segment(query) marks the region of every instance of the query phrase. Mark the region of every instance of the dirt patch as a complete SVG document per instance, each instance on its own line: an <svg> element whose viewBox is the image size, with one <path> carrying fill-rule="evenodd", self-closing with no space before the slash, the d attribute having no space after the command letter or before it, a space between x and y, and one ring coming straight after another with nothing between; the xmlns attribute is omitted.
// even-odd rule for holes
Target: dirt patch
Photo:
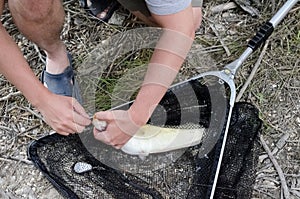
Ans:
<svg viewBox="0 0 300 199"><path fill-rule="evenodd" d="M300 107L300 62L299 58L300 50L300 7L299 2L278 27L267 43L266 50L260 49L249 58L238 73L236 81L239 93L261 55L262 59L252 80L242 96L241 100L251 102L260 110L260 116L264 123L260 136L270 150L274 151L273 155L279 167L275 167L268 154L266 153L267 149L262 147L254 191L253 198L280 198L285 190L289 192L291 198L300 198L300 115L299 111ZM4 77L0 75L0 167L0 198L61 198L53 187L31 163L27 158L26 152L28 144L33 140L50 133L51 129L43 122L39 114L26 100ZM204 17L201 29L197 32L196 41L203 45L215 61L216 67L220 68L238 57L244 49L248 40L262 23L269 19L282 3L281 1L268 1L251 2L252 6L258 10L259 16L254 17L238 7L213 13L211 9L225 2L221 1L204 2ZM80 65L90 51L102 41L112 35L130 28L143 26L124 11L120 11L125 18L121 26L105 24L100 24L95 19L80 8L77 1L69 1L64 3L66 14L66 21L62 36L69 50L74 55L76 67L80 67ZM45 56L39 49L20 34L12 22L9 12L5 11L2 16L1 21L18 44L36 75L39 76L44 64ZM193 69L190 74L195 73ZM280 174L280 169L284 178Z"/></svg>

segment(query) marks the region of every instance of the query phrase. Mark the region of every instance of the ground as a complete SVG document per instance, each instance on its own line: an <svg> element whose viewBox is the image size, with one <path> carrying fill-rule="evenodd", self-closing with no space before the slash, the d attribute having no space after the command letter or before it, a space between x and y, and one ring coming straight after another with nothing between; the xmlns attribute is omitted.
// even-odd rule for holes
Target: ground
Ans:
<svg viewBox="0 0 300 199"><path fill-rule="evenodd" d="M284 20L276 29L268 41L264 44L264 48L258 49L243 65L237 75L236 81L237 85L237 92L242 94L240 100L249 102L255 105L260 111L260 117L264 123L259 136L262 150L257 167L256 181L254 187L253 198L283 198L288 195L292 198L300 198L300 91L300 61L299 57L300 51L300 4L298 3L290 12ZM61 197L53 187L33 165L27 158L27 147L30 142L42 136L50 133L51 129L43 121L37 110L28 103L21 93L2 76L0 76L0 169L0 198L57 198ZM236 59L243 51L249 38L253 36L259 26L273 15L284 2L273 0L247 2L256 9L259 16L253 16L239 7L234 6L228 10L215 10L219 4L228 3L233 6L233 2L217 0L212 2L204 2L203 12L204 16L202 25L196 36L196 41L202 44L219 68ZM96 19L89 15L78 5L78 0L64 1L66 13L66 22L63 30L62 37L75 60L75 66L79 67L87 54L98 44L112 35L137 26L144 26L140 22L123 10L117 11L123 23L115 25L99 23ZM35 74L39 76L44 64L45 57L39 48L22 36L13 23L8 10L1 16L1 20L24 54ZM250 76L252 71L255 71L254 77ZM248 85L244 91L243 85Z"/></svg>

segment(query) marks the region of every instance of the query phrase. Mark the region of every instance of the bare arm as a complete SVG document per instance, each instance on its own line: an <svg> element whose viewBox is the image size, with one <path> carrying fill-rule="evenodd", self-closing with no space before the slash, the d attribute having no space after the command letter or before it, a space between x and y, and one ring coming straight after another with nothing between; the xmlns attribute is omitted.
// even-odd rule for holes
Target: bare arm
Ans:
<svg viewBox="0 0 300 199"><path fill-rule="evenodd" d="M4 75L11 83L15 85L31 103L38 108L45 118L46 122L58 132L65 135L76 132L82 131L85 125L89 122L80 116L85 114L83 108L76 102L74 102L71 98L55 95L48 91L39 81L30 68L18 47L9 35L1 23L0 24L0 73ZM3 7L3 1L0 1L0 13L2 13ZM73 109L77 110L74 117L73 113Z"/></svg>
<svg viewBox="0 0 300 199"><path fill-rule="evenodd" d="M40 83L31 70L23 56L17 46L7 33L1 23L0 25L0 73L2 74L23 93L26 98L35 106L38 106L41 96L44 96L46 99L51 93Z"/></svg>
<svg viewBox="0 0 300 199"><path fill-rule="evenodd" d="M191 6L175 14L161 16L152 14L153 19L162 27L169 30L162 35L152 56L148 68L143 84L133 104L127 112L117 111L100 112L96 114L96 117L101 120L106 120L108 124L106 131L100 133L95 130L94 132L95 138L117 148L121 148L141 126L147 122L155 108L164 95L166 91L173 81L182 65L187 54L193 42L195 29L194 30L193 14Z"/></svg>
<svg viewBox="0 0 300 199"><path fill-rule="evenodd" d="M192 8L188 6L188 8L178 13L170 15L165 15L163 16L152 14L153 19L163 28L167 29L158 42L157 47L152 56L150 62L144 82L133 105L130 107L130 113L133 120L138 124L145 124L151 115L154 109L161 99L175 78L184 61L193 41L195 33L193 19Z"/></svg>

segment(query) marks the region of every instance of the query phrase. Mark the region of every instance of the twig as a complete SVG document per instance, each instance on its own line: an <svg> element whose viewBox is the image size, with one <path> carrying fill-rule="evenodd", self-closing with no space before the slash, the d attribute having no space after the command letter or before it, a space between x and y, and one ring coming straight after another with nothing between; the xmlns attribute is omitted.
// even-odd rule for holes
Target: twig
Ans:
<svg viewBox="0 0 300 199"><path fill-rule="evenodd" d="M13 161L6 158L1 158L0 156L0 160L3 161L8 162L10 162Z"/></svg>
<svg viewBox="0 0 300 199"><path fill-rule="evenodd" d="M65 25L66 23L66 27L64 32L63 35L68 35L69 32L71 28L70 22L71 24L71 17L70 12L67 12L67 18L66 16L67 19Z"/></svg>
<svg viewBox="0 0 300 199"><path fill-rule="evenodd" d="M41 126L39 123L38 125L37 125L30 127L21 133L25 133L33 130Z"/></svg>
<svg viewBox="0 0 300 199"><path fill-rule="evenodd" d="M213 31L216 35L225 51L228 57L231 55L231 54L228 48L223 41L220 36L216 29L213 25L210 25L210 27L211 27Z"/></svg>
<svg viewBox="0 0 300 199"><path fill-rule="evenodd" d="M270 149L263 138L262 134L260 137L260 141L264 149L267 153L275 168L279 176L279 178L281 182L281 186L283 190L284 197L287 199L291 198L290 197L290 194L285 178L284 174L280 166L275 158L272 154L271 150Z"/></svg>
<svg viewBox="0 0 300 199"><path fill-rule="evenodd" d="M45 121L42 116L34 111L27 107L25 107L26 110L38 118L45 122Z"/></svg>
<svg viewBox="0 0 300 199"><path fill-rule="evenodd" d="M298 196L296 197L300 198L300 192L292 189L291 191L293 195Z"/></svg>
<svg viewBox="0 0 300 199"><path fill-rule="evenodd" d="M1 98L0 97L0 101L5 101L12 97L17 96L23 94L19 91L13 93L9 93L8 95Z"/></svg>
<svg viewBox="0 0 300 199"><path fill-rule="evenodd" d="M19 161L30 165L34 164L30 161L25 159L14 157L3 157L5 158L0 157L0 160L3 161L9 162L12 161Z"/></svg>
<svg viewBox="0 0 300 199"><path fill-rule="evenodd" d="M278 151L282 149L286 143L288 138L289 138L290 134L289 133L285 133L277 142L275 147L272 151L272 155L275 155ZM259 157L260 161L261 162L262 162L269 156L267 155L263 155Z"/></svg>
<svg viewBox="0 0 300 199"><path fill-rule="evenodd" d="M300 140L287 140L288 143L300 143Z"/></svg>
<svg viewBox="0 0 300 199"><path fill-rule="evenodd" d="M46 61L43 56L39 48L35 43L34 45L33 45L37 53L39 58L43 64L46 64Z"/></svg>
<svg viewBox="0 0 300 199"><path fill-rule="evenodd" d="M14 157L8 157L8 158L13 160L18 161L31 165L34 164L30 161L25 159Z"/></svg>
<svg viewBox="0 0 300 199"><path fill-rule="evenodd" d="M300 178L300 174L286 174L284 175L290 177L295 178Z"/></svg>
<svg viewBox="0 0 300 199"><path fill-rule="evenodd" d="M230 3L226 3L215 6L210 9L212 13L217 13L232 9L236 8L238 6L233 2L228 2Z"/></svg>
<svg viewBox="0 0 300 199"><path fill-rule="evenodd" d="M70 4L76 1L74 0L68 0L70 1L65 1L63 2L63 6Z"/></svg>
<svg viewBox="0 0 300 199"><path fill-rule="evenodd" d="M260 189L257 187L253 188L258 192L268 196L273 199L276 199L276 197L272 195L272 194Z"/></svg>
<svg viewBox="0 0 300 199"><path fill-rule="evenodd" d="M28 134L25 134L25 137L27 137L33 140L37 140L39 139Z"/></svg>
<svg viewBox="0 0 300 199"><path fill-rule="evenodd" d="M291 190L296 190L300 191L300 188L295 187L291 187Z"/></svg>
<svg viewBox="0 0 300 199"><path fill-rule="evenodd" d="M12 129L8 127L0 125L0 129L7 131L12 131Z"/></svg>
<svg viewBox="0 0 300 199"><path fill-rule="evenodd" d="M26 133L27 132L39 127L40 127L40 124L37 125L32 127L31 127L22 132L19 133L7 141L10 141L16 138L21 135Z"/></svg>
<svg viewBox="0 0 300 199"><path fill-rule="evenodd" d="M298 11L300 9L300 5L299 7L297 7L293 9L290 10L290 14L291 13Z"/></svg>
<svg viewBox="0 0 300 199"><path fill-rule="evenodd" d="M254 77L254 75L255 75L258 68L259 67L263 57L265 55L269 42L269 40L267 40L259 57L255 64L254 68L252 69L251 73L243 86L240 90L239 93L236 98L236 102L238 102L240 100L244 93L247 88Z"/></svg>

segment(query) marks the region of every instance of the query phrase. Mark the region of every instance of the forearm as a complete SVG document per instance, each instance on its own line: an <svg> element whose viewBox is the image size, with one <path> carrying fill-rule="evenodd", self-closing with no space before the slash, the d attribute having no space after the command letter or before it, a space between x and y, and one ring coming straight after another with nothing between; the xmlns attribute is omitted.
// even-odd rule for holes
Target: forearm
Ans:
<svg viewBox="0 0 300 199"><path fill-rule="evenodd" d="M194 37L194 24L191 22L186 22L188 18L193 18L188 13L190 8L177 15L169 16L153 16L161 22L162 27L166 29L162 35L151 58L145 78L142 86L134 102L129 111L134 122L138 125L144 124L149 118L157 105L164 95L166 91L172 83L181 67L192 44Z"/></svg>
<svg viewBox="0 0 300 199"><path fill-rule="evenodd" d="M41 99L42 98L46 99L47 95L51 93L41 84L35 75L32 71L27 63L18 47L12 39L5 30L3 26L0 23L0 73L4 75L12 84L16 86L17 89L21 91L26 98L35 106L39 106Z"/></svg>
<svg viewBox="0 0 300 199"><path fill-rule="evenodd" d="M131 113L130 112L132 118L137 125L142 125L148 120L155 108L162 98L171 84L174 80L184 60L183 58L169 52L157 49L155 50L151 60L148 66L148 69L144 79L143 83L133 104L130 109Z"/></svg>

